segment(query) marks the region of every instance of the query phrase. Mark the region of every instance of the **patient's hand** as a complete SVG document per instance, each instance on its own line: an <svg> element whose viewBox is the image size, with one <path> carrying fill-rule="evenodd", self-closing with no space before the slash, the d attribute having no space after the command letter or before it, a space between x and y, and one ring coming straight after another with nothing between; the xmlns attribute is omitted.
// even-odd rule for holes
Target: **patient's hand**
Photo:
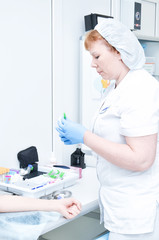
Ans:
<svg viewBox="0 0 159 240"><path fill-rule="evenodd" d="M80 213L81 209L81 203L77 200L73 198L64 198L66 199L54 200L56 201L57 211L61 213L65 218L70 219L76 216Z"/></svg>

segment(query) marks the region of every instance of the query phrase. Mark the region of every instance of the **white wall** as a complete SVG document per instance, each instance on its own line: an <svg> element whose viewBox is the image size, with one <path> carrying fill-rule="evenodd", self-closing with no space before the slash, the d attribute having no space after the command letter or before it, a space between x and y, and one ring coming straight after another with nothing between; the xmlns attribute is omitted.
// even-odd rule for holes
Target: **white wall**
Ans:
<svg viewBox="0 0 159 240"><path fill-rule="evenodd" d="M52 118L51 113L52 109L51 102L51 44L51 0L0 0L0 166L14 167L18 167L17 153L21 150L33 145L37 147L39 155L39 159L42 161L47 161L51 155L52 147Z"/></svg>
<svg viewBox="0 0 159 240"><path fill-rule="evenodd" d="M53 38L54 45L54 54L53 52L54 60L53 68L54 76L54 127L58 118L65 112L69 118L75 121L79 120L79 74L80 65L79 67L80 57L80 44L79 40L81 36L85 33L84 24L84 16L93 13L97 13L106 15L110 15L110 0L68 0L54 0L53 14L54 18L53 22L54 24L54 40ZM70 154L75 150L76 146L65 146L60 140L56 131L54 131L54 149L57 162L62 162L66 164L70 164Z"/></svg>

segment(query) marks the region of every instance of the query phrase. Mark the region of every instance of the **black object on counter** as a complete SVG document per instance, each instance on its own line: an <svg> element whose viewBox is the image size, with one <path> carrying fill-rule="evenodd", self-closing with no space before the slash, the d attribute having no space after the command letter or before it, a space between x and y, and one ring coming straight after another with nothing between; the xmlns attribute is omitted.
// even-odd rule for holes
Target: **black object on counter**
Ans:
<svg viewBox="0 0 159 240"><path fill-rule="evenodd" d="M17 157L20 163L20 168L27 168L29 164L33 165L34 167L34 171L37 171L36 162L40 161L39 160L38 157L38 153L36 147L34 146L32 146L28 148L20 151L19 153L18 151Z"/></svg>
<svg viewBox="0 0 159 240"><path fill-rule="evenodd" d="M26 169L29 166L27 165L32 165L33 168L30 173L26 174L23 178L24 180L27 179L31 178L44 174L44 172L42 172L38 171L38 166L37 162L39 161L38 156L37 148L35 146L32 146L30 147L20 151L19 153L18 151L17 157L19 161L20 165L20 168Z"/></svg>
<svg viewBox="0 0 159 240"><path fill-rule="evenodd" d="M80 148L77 148L76 151L71 154L71 166L78 167L82 168L82 169L86 168L86 164L84 162L84 157L85 153L82 152Z"/></svg>

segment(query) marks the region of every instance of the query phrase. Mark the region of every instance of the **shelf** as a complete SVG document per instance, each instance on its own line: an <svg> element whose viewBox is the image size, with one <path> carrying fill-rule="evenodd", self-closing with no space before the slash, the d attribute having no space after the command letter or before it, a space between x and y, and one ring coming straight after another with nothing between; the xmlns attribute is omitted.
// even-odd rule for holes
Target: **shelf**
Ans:
<svg viewBox="0 0 159 240"><path fill-rule="evenodd" d="M151 41L155 42L159 42L159 37L153 37L141 35L135 32L134 33L139 40Z"/></svg>

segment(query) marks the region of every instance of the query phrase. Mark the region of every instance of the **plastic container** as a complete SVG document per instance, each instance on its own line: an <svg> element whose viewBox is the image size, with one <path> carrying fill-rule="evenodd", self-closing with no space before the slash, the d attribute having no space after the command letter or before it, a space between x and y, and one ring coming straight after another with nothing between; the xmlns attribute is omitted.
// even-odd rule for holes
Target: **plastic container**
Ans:
<svg viewBox="0 0 159 240"><path fill-rule="evenodd" d="M144 65L144 69L148 71L151 75L154 75L155 73L155 67L156 61L155 57L146 57L146 61Z"/></svg>

